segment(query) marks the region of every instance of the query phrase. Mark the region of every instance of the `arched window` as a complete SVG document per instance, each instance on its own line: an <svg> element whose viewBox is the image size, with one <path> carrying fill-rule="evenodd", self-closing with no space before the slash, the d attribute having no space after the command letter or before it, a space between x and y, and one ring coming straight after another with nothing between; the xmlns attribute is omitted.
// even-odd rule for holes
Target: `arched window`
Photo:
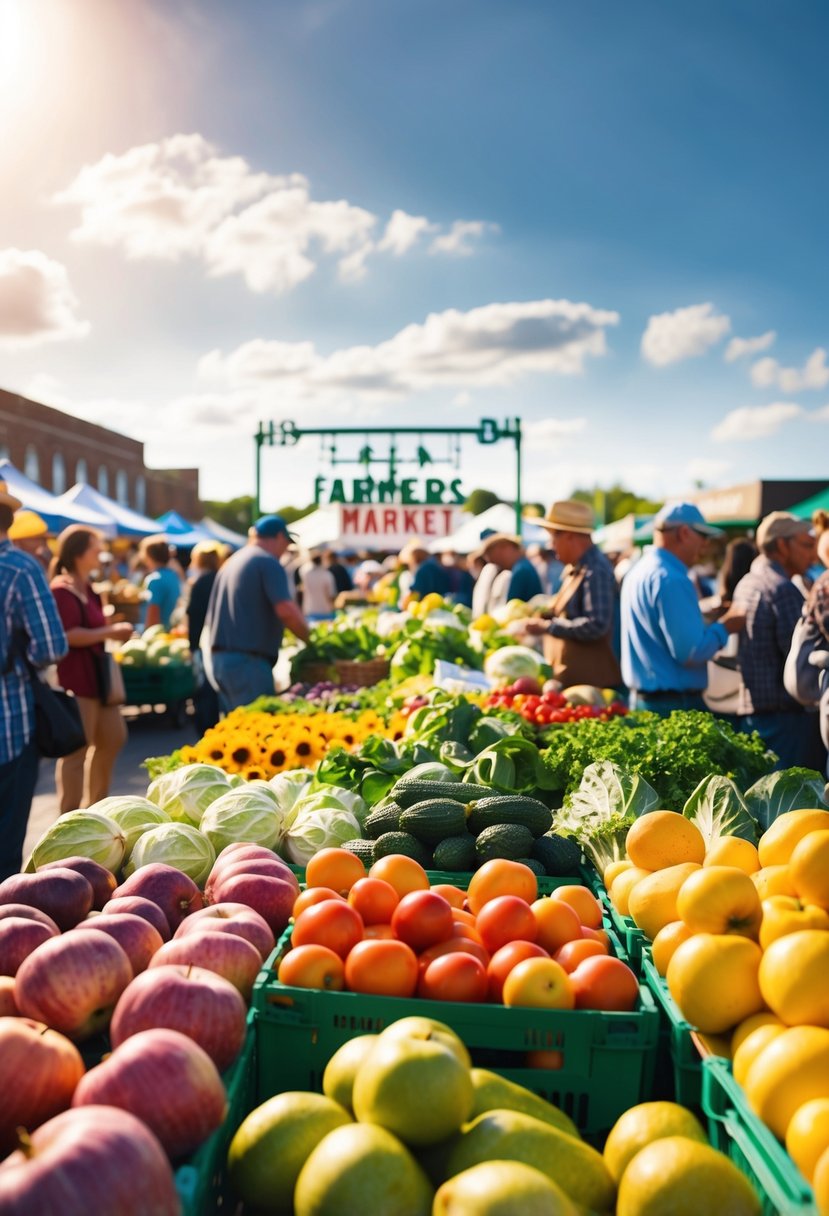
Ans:
<svg viewBox="0 0 829 1216"><path fill-rule="evenodd" d="M135 505L137 510L143 514L146 510L146 482L143 475L138 475L135 484Z"/></svg>
<svg viewBox="0 0 829 1216"><path fill-rule="evenodd" d="M30 444L26 447L24 462L24 473L32 481L39 482L40 475L38 454L34 445Z"/></svg>
<svg viewBox="0 0 829 1216"><path fill-rule="evenodd" d="M107 468L103 465L100 465L98 470L97 485L98 491L104 495L108 495L109 491L109 477Z"/></svg>
<svg viewBox="0 0 829 1216"><path fill-rule="evenodd" d="M57 452L53 454L52 463L52 492L57 495L63 494L66 489L66 472L64 460L61 453Z"/></svg>
<svg viewBox="0 0 829 1216"><path fill-rule="evenodd" d="M129 486L128 477L126 473L123 469L119 469L116 474L116 498L119 503L125 506L129 506Z"/></svg>
<svg viewBox="0 0 829 1216"><path fill-rule="evenodd" d="M76 464L75 479L76 483L87 484L88 480L88 474L87 463L84 458L79 458Z"/></svg>

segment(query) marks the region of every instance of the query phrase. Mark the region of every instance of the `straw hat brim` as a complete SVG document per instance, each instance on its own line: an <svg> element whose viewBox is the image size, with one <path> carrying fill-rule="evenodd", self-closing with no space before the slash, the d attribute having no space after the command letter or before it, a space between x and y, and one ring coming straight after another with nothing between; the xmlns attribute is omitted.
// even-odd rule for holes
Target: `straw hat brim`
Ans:
<svg viewBox="0 0 829 1216"><path fill-rule="evenodd" d="M548 531L565 531L587 535L591 535L594 530L591 526L552 521L545 518L534 516L523 516L522 518L526 521L542 527Z"/></svg>

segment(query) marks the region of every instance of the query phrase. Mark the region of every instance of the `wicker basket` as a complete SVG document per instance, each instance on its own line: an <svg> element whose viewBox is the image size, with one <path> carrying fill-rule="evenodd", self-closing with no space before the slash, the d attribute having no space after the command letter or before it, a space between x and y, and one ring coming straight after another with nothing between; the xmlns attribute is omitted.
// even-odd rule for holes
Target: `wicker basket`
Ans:
<svg viewBox="0 0 829 1216"><path fill-rule="evenodd" d="M300 678L302 683L314 684L326 681L339 682L334 664L328 664L321 662L305 664L301 670Z"/></svg>
<svg viewBox="0 0 829 1216"><path fill-rule="evenodd" d="M336 674L336 682L345 685L353 685L361 687L369 687L387 678L390 670L390 663L388 659L382 658L363 661L339 660L334 663Z"/></svg>

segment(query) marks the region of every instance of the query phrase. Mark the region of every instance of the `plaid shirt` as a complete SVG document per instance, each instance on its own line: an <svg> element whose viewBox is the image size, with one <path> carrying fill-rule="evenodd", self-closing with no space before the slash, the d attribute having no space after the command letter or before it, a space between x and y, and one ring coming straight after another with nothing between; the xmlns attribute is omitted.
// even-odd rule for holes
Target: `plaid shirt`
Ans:
<svg viewBox="0 0 829 1216"><path fill-rule="evenodd" d="M35 559L3 540L0 544L0 699L0 764L8 763L20 754L31 738L33 730L33 702L29 675L21 659L14 659L9 670L10 650L17 639L25 643L29 660L35 667L46 667L67 653L68 645L55 602L41 567Z"/></svg>
<svg viewBox="0 0 829 1216"><path fill-rule="evenodd" d="M809 594L808 601L807 615L814 623L825 640L829 645L829 570L818 577Z"/></svg>
<svg viewBox="0 0 829 1216"><path fill-rule="evenodd" d="M739 635L738 656L742 685L738 699L738 714L769 713L784 711L803 712L803 708L784 690L783 673L795 626L803 611L803 596L779 563L761 554L753 561L750 571L736 586L733 605L747 613L745 630Z"/></svg>
<svg viewBox="0 0 829 1216"><path fill-rule="evenodd" d="M569 578L583 568L585 572L582 582L564 608L567 616L556 616L550 623L547 632L555 637L572 639L580 641L592 641L608 635L612 630L616 605L617 588L612 565L606 556L593 544L584 554L580 561L565 569L562 576L561 591L565 589Z"/></svg>

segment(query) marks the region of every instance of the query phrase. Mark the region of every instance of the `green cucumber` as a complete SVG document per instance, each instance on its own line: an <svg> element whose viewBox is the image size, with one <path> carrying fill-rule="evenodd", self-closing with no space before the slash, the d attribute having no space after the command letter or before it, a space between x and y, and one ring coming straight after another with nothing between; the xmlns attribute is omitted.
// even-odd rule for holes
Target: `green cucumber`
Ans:
<svg viewBox="0 0 829 1216"><path fill-rule="evenodd" d="M480 863L497 858L518 860L529 855L533 842L532 834L526 826L515 824L497 824L485 828L476 838L475 847Z"/></svg>
<svg viewBox="0 0 829 1216"><path fill-rule="evenodd" d="M464 804L489 796L492 792L490 788L471 784L407 779L405 776L399 780L391 790L391 795L401 807L408 808L425 801L436 798L449 799Z"/></svg>
<svg viewBox="0 0 829 1216"><path fill-rule="evenodd" d="M468 828L475 836L488 827L500 824L515 824L528 828L533 837L539 837L550 829L553 819L551 810L538 800L524 795L492 795L476 801L472 806L468 818Z"/></svg>
<svg viewBox="0 0 829 1216"><path fill-rule="evenodd" d="M455 836L466 831L466 807L462 804L447 798L432 798L402 811L399 818L399 829L410 833L425 843L432 846L448 836Z"/></svg>

